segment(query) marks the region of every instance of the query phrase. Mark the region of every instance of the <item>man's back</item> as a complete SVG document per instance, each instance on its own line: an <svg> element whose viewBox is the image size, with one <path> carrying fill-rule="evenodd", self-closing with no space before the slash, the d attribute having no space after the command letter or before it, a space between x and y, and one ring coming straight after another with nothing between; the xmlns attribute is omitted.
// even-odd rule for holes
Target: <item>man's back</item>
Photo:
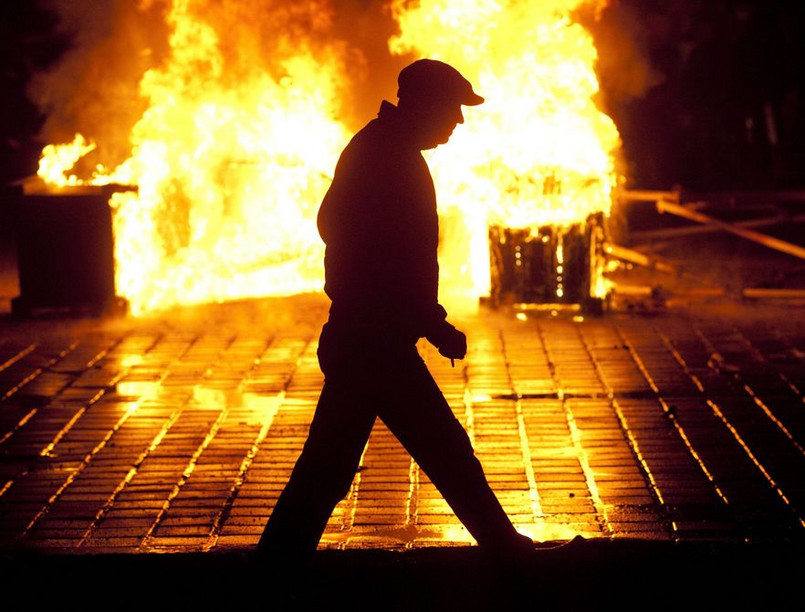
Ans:
<svg viewBox="0 0 805 612"><path fill-rule="evenodd" d="M437 257L438 229L435 194L430 174L420 151L411 143L399 124L394 105L384 102L378 117L359 132L345 149L338 163L332 184L322 203L318 220L319 231L326 245L325 264L325 290L333 302L332 315L344 321L360 321L363 325L381 328L401 328L420 336L425 334L423 318L428 321L437 305L438 269Z"/></svg>

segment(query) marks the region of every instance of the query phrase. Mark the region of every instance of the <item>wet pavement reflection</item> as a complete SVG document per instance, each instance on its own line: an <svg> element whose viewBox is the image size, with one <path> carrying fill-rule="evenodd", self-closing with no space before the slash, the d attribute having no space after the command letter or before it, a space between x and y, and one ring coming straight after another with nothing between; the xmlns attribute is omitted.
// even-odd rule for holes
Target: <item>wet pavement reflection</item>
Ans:
<svg viewBox="0 0 805 612"><path fill-rule="evenodd" d="M617 312L600 317L483 311L458 322L469 335L469 356L454 367L423 342L422 353L456 415L468 431L491 484L519 530L540 541L565 541L579 535L591 539L679 542L800 542L805 531L805 328L794 309L712 308L692 312L678 311L649 317ZM211 314L171 315L142 320L0 322L0 546L13 549L107 551L207 551L254 546L301 449L323 381L316 358L317 329L326 316L326 304L314 297L300 311L298 298L262 306L222 305ZM472 540L428 479L381 422L376 424L351 488L330 519L320 547L327 549L400 549L471 545Z"/></svg>

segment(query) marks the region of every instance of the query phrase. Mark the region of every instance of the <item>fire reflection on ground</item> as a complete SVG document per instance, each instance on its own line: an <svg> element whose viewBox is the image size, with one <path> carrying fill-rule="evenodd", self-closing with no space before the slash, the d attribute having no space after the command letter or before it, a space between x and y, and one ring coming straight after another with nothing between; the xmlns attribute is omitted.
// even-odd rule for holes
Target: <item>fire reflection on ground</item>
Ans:
<svg viewBox="0 0 805 612"><path fill-rule="evenodd" d="M520 320L508 312L485 311L460 321L469 338L469 355L454 368L423 343L422 353L456 415L467 430L491 484L519 529L541 540L564 540L578 534L593 538L737 542L757 537L787 539L801 532L803 515L798 476L805 460L801 452L802 356L803 323L784 308L771 311L701 305L694 316L673 309L648 317L617 313L578 320L573 313L527 311ZM0 498L6 537L31 548L74 547L84 550L203 550L254 545L302 447L323 381L316 357L316 334L326 315L326 301L319 295L174 310L167 316L120 320L4 322L2 350L18 352L3 360L4 423L0 443L4 458ZM468 543L469 537L433 485L381 422L376 424L350 492L330 519L322 546L337 548L411 548Z"/></svg>

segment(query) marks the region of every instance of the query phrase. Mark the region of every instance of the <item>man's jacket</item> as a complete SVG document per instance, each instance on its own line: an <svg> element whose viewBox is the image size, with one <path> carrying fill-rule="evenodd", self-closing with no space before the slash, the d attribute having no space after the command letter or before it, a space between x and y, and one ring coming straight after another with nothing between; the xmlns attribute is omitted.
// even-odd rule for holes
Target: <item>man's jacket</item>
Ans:
<svg viewBox="0 0 805 612"><path fill-rule="evenodd" d="M330 321L342 327L414 337L428 336L444 324L445 311L438 303L438 222L433 182L425 160L400 125L396 107L384 100L377 117L356 134L344 150L338 162L332 183L322 203L318 217L319 232L326 245L325 262L325 291L332 301Z"/></svg>

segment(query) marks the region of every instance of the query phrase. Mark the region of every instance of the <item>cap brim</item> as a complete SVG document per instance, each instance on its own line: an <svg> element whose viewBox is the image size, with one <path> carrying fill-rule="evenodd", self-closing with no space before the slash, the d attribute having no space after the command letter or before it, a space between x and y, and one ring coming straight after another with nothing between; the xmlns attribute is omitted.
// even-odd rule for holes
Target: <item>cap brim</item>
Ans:
<svg viewBox="0 0 805 612"><path fill-rule="evenodd" d="M476 106L484 103L485 99L473 92L462 101L462 105L471 106Z"/></svg>

